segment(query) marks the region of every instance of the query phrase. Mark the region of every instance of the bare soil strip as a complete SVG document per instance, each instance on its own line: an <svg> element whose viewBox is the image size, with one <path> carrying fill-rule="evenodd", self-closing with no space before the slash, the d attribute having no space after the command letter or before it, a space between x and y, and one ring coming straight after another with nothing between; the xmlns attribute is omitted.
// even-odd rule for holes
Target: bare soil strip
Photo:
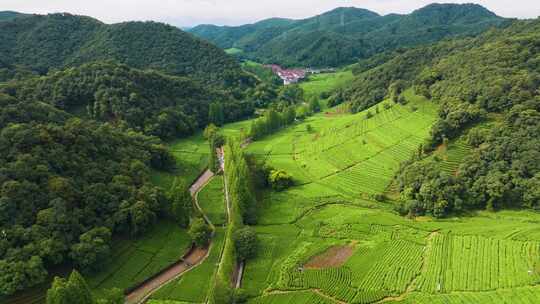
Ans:
<svg viewBox="0 0 540 304"><path fill-rule="evenodd" d="M304 268L309 269L319 269L324 268L337 267L341 266L353 255L355 248L349 244L345 246L335 246L328 249L324 252L318 255L313 257L305 264L304 263Z"/></svg>

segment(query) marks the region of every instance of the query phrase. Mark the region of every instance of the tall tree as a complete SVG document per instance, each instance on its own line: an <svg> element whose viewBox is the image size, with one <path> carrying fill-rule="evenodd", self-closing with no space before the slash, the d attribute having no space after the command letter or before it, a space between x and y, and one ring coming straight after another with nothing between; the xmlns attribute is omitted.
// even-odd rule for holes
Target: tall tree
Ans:
<svg viewBox="0 0 540 304"><path fill-rule="evenodd" d="M224 117L224 108L222 103L214 102L210 104L209 109L209 114L208 121L213 124L217 126L221 126L223 125L225 120Z"/></svg>
<svg viewBox="0 0 540 304"><path fill-rule="evenodd" d="M174 184L170 191L169 196L169 200L171 203L171 214L174 220L182 227L187 228L189 225L190 218L193 212L193 200L191 195L189 189L188 185L181 181L177 179Z"/></svg>
<svg viewBox="0 0 540 304"><path fill-rule="evenodd" d="M56 276L51 287L47 292L46 300L46 304L71 304L75 303L82 304L93 304L95 303L90 290L84 278L74 269L67 280Z"/></svg>

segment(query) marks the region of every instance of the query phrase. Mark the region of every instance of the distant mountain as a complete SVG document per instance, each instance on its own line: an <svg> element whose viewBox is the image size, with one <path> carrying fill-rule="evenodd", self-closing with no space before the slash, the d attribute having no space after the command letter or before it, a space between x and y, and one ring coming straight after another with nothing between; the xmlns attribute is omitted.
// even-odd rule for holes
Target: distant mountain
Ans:
<svg viewBox="0 0 540 304"><path fill-rule="evenodd" d="M12 20L18 17L28 16L30 15L19 13L20 12L8 11L0 11L0 21L7 21Z"/></svg>
<svg viewBox="0 0 540 304"><path fill-rule="evenodd" d="M33 15L26 18L16 18L0 23L0 57L5 64L27 67L42 74L52 69L60 69L99 60L111 60L126 64L131 67L143 69L152 68L177 76L188 76L207 83L233 83L242 81L242 72L239 64L222 50L212 44L191 35L175 27L160 23L150 22L131 22L109 25L89 17L66 14L53 14L49 15Z"/></svg>
<svg viewBox="0 0 540 304"><path fill-rule="evenodd" d="M189 31L195 35L213 42L223 48L241 48L247 57L267 63L279 63L291 66L338 66L351 63L360 58L365 58L380 52L435 42L447 37L463 35L476 35L493 26L500 26L505 20L479 5L473 4L431 4L408 15L391 14L383 16L371 11L352 7L336 9L314 17L301 20L279 19L269 19L253 24L234 27L222 27L210 25L202 25L193 28Z"/></svg>

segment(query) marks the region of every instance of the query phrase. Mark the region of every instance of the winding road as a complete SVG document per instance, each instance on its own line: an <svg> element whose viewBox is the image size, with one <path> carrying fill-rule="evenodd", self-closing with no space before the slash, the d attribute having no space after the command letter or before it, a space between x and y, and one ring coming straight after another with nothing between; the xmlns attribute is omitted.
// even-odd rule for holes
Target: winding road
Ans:
<svg viewBox="0 0 540 304"><path fill-rule="evenodd" d="M179 277L191 269L199 265L207 258L211 244L205 248L193 248L186 254L182 260L171 266L146 282L126 295L125 302L127 304L138 304L143 303L156 291L163 286ZM189 190L194 200L196 208L200 211L207 223L213 228L213 225L200 206L198 200L198 194L209 182L214 175L208 168L191 186ZM221 170L224 170L224 158L222 149L220 149L218 153Z"/></svg>

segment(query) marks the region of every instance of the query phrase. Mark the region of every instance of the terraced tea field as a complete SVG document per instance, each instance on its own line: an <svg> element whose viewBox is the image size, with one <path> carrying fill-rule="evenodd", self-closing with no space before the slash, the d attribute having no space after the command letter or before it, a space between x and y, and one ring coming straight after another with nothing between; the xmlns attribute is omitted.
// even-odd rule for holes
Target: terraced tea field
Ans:
<svg viewBox="0 0 540 304"><path fill-rule="evenodd" d="M225 234L222 228L219 228L215 234L208 258L200 265L177 279L169 283L152 295L151 299L161 301L158 303L168 303L165 301L183 301L193 303L203 303L207 298L213 276L217 269L216 265L219 261L220 256Z"/></svg>
<svg viewBox="0 0 540 304"><path fill-rule="evenodd" d="M274 303L450 303L540 303L540 214L528 211L478 212L467 216L435 220L427 217L412 219L399 216L392 211L393 201L375 202L374 195L391 191L393 178L401 162L410 158L429 135L430 127L435 121L437 110L434 104L407 91L408 104L403 106L385 101L388 105L369 109L373 117L366 119L366 111L354 115L320 113L279 132L247 146L246 150L273 167L284 170L293 176L296 185L282 192L266 191L260 201L259 224L255 226L259 240L258 255L246 264L241 287L249 303L259 304ZM205 286L214 276L215 268L205 262L200 268L160 290L150 304L201 303L206 297ZM436 159L447 174L454 174L471 149L462 138L436 150L429 159ZM218 177L200 195L213 203L200 205L218 222L223 211L215 199L221 191ZM225 126L222 131L231 137L245 134L250 121ZM315 268L309 263L328 252L344 256L337 264L318 262ZM193 152L207 150L201 134L186 140L193 143ZM348 253L340 252L339 248L348 248ZM306 131L308 123L313 131ZM208 262L213 261L213 251Z"/></svg>
<svg viewBox="0 0 540 304"><path fill-rule="evenodd" d="M300 84L301 88L304 90L307 98L320 97L321 93L325 93L326 92L330 93L336 89L344 86L351 82L354 78L352 71L347 69L334 73L325 73L313 75L309 76L309 81L305 81Z"/></svg>
<svg viewBox="0 0 540 304"><path fill-rule="evenodd" d="M158 225L149 233L145 234L142 238L134 240L116 241L112 249L111 258L103 268L105 271L101 271L97 273L88 275L86 277L91 288L99 294L102 290L116 287L123 289L131 287L145 280L170 265L178 261L188 249L191 244L191 240L186 230L178 229L177 225L168 221L164 221Z"/></svg>
<svg viewBox="0 0 540 304"><path fill-rule="evenodd" d="M374 115L369 119L365 118L367 111L352 115L335 115L329 116L324 113L311 117L302 123L249 145L247 151L266 161L267 165L287 171L295 180L295 186L284 193L270 193L266 198L260 218L263 224L290 222L310 208L331 197L335 200L345 200L349 201L359 198L367 199L383 192L389 187L401 162L410 158L429 134L430 127L436 119L436 106L429 101L408 92L410 103L404 106L386 101L387 106L380 105L368 110ZM308 123L312 128L312 133L305 130ZM282 203L290 206L283 208ZM295 202L291 207L289 201Z"/></svg>
<svg viewBox="0 0 540 304"><path fill-rule="evenodd" d="M379 302L418 303L510 303L513 296L521 297L516 303L535 303L540 301L537 285L540 281L540 235L540 215L530 212L503 212L496 214L481 212L468 218L453 218L435 221L429 218L409 219L398 216L391 211L392 204L374 202L373 195L385 192L389 188L401 162L410 158L429 134L430 127L436 119L436 107L430 102L407 91L409 104L368 109L374 116L366 120L366 112L350 115L333 115L319 114L303 122L248 146L247 150L276 168L285 170L295 178L295 186L283 192L268 192L261 203L257 229L261 242L260 255L246 265L246 278L242 287L250 295L250 303L371 303ZM435 153L443 170L449 174L454 174L471 149L463 140L457 140ZM315 269L303 267L309 260L330 248L343 245L354 246L354 253L341 265ZM306 131L306 124L311 125L313 132Z"/></svg>

